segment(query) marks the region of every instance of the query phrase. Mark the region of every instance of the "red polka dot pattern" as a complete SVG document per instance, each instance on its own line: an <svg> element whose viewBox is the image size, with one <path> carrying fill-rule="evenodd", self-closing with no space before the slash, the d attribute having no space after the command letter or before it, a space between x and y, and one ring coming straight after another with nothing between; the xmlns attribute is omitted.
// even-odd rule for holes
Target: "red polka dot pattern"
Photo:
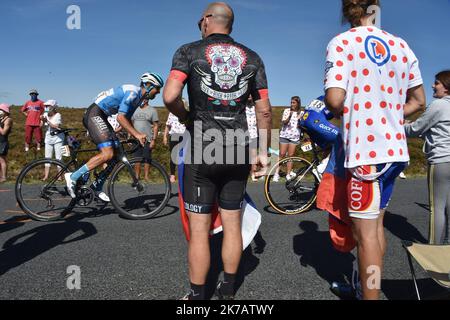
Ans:
<svg viewBox="0 0 450 320"><path fill-rule="evenodd" d="M334 67L327 76L329 86L332 81L339 87L346 85L347 96L343 110L343 124L345 132L345 143L355 146L348 149L346 155L347 161L357 162L356 166L381 158L389 158L389 162L399 161L401 156L407 154L406 146L406 137L402 128L404 124L402 115L408 82L418 78L416 74L407 70L412 61L405 49L407 45L403 40L373 27L353 28L350 32L337 37L330 47L328 61L335 61ZM370 36L369 32L373 32L373 35L383 39L391 53L389 63L379 68L374 64L365 48L366 37Z"/></svg>

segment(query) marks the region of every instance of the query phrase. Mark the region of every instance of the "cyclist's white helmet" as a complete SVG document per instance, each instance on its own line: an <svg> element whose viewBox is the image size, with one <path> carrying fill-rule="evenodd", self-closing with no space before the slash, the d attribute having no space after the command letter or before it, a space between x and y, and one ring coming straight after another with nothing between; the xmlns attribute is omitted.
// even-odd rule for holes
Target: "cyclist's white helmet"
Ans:
<svg viewBox="0 0 450 320"><path fill-rule="evenodd" d="M157 87L162 88L164 85L164 81L162 77L158 74L156 73L145 72L141 77L141 81L147 88L150 84L151 87Z"/></svg>

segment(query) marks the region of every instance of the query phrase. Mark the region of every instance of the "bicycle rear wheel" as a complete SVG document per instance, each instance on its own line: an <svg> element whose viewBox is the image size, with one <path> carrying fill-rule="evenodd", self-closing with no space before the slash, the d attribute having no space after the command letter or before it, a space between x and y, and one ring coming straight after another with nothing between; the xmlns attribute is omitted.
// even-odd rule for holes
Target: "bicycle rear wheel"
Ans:
<svg viewBox="0 0 450 320"><path fill-rule="evenodd" d="M317 170L315 166L305 159L294 157L284 159L274 165L265 180L265 196L271 207L278 213L288 215L294 215L306 212L310 209L315 202L317 196L316 193L319 186L320 182L313 170ZM278 182L274 181L274 173L283 171L288 164L292 164L292 170L296 176L288 180L287 178L281 178ZM282 173L280 176L284 176Z"/></svg>
<svg viewBox="0 0 450 320"><path fill-rule="evenodd" d="M123 163L119 164L114 170L109 181L108 189L112 204L121 216L128 219L137 220L142 220L154 217L164 209L170 199L171 193L171 186L168 175L164 168L157 162L152 160L150 164L149 175L150 181L139 180L140 186L136 187L126 165ZM134 158L129 161L134 171L135 166L139 166L141 173L141 177L144 174L145 166L142 158Z"/></svg>
<svg viewBox="0 0 450 320"><path fill-rule="evenodd" d="M72 210L76 203L67 192L64 176L67 171L67 166L62 162L57 160L41 159L32 162L22 170L17 179L15 187L15 193L17 201L21 209L30 217L35 220L47 222L60 219ZM41 181L44 176L44 171L47 166L49 169L49 175L47 181Z"/></svg>

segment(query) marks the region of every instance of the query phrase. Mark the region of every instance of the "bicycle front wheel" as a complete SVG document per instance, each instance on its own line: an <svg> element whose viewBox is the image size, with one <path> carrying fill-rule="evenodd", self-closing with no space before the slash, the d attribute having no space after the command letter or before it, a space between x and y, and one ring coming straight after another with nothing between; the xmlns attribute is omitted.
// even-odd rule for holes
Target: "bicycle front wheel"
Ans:
<svg viewBox="0 0 450 320"><path fill-rule="evenodd" d="M317 196L316 193L320 183L316 167L308 161L302 158L293 157L284 159L274 165L265 180L265 196L271 207L279 214L292 215L300 214L309 210L315 202ZM278 181L274 178L276 174L280 177ZM291 173L289 176L287 170L289 168Z"/></svg>
<svg viewBox="0 0 450 320"><path fill-rule="evenodd" d="M109 193L112 204L121 216L128 219L137 220L142 220L152 218L162 211L166 207L171 195L171 186L168 175L164 168L157 162L152 160L149 165L149 180L139 179L139 185L135 185L132 177L126 164L122 163L117 166L111 176L108 186ZM146 169L146 165L142 158L134 158L129 161L134 172L139 171L142 178Z"/></svg>
<svg viewBox="0 0 450 320"><path fill-rule="evenodd" d="M64 175L67 171L66 165L61 161L46 159L40 159L32 162L22 170L17 179L15 187L15 193L18 204L23 211L30 217L35 220L47 222L60 219L72 210L75 205L75 200L71 198L67 191ZM44 176L46 171L48 171L48 179L43 181Z"/></svg>

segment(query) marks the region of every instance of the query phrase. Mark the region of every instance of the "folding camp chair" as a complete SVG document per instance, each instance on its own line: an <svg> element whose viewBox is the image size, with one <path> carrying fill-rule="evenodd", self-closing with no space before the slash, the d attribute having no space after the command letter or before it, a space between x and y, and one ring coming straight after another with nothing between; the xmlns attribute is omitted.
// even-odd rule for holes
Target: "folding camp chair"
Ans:
<svg viewBox="0 0 450 320"><path fill-rule="evenodd" d="M406 241L403 241L403 246L407 252L408 260L417 295L418 300L421 300L421 298L411 257L413 257L418 263L428 274L433 280L443 287L450 290L450 245L431 245L419 244Z"/></svg>

